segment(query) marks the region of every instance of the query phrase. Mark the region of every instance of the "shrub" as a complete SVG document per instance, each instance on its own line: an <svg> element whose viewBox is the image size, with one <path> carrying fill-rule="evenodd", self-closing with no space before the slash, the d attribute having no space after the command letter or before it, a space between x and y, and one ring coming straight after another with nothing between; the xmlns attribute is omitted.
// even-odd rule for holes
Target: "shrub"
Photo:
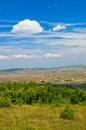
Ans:
<svg viewBox="0 0 86 130"><path fill-rule="evenodd" d="M69 106L67 106L64 108L65 109L61 111L60 116L61 118L66 119L74 119L75 115L75 113L73 109Z"/></svg>
<svg viewBox="0 0 86 130"><path fill-rule="evenodd" d="M10 107L11 106L11 102L10 99L7 98L7 99L3 97L0 97L0 107Z"/></svg>
<svg viewBox="0 0 86 130"><path fill-rule="evenodd" d="M68 88L60 86L58 87L54 87L53 85L49 84L42 84L44 85L37 84L34 82L30 81L29 83L23 82L24 83L20 82L12 82L11 84L11 82L0 84L0 104L1 108L3 106L10 106L11 102L13 104L37 104L35 103L40 104L47 104L55 106L59 106L61 104L71 104L69 103L74 104L81 104L86 105L86 90L82 90L77 88L77 89Z"/></svg>

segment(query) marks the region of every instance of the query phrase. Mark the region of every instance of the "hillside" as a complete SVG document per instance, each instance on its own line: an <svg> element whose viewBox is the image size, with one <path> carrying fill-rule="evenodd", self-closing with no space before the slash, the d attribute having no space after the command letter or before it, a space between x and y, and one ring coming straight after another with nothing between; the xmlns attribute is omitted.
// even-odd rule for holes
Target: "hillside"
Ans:
<svg viewBox="0 0 86 130"><path fill-rule="evenodd" d="M59 68L43 69L44 68L38 69L17 69L19 68L15 69L12 69L0 71L0 82L13 81L20 81L18 82L25 81L25 82L34 81L39 83L42 82L49 82L58 84L73 83L79 84L86 83L86 66L81 66L77 67L67 67Z"/></svg>
<svg viewBox="0 0 86 130"><path fill-rule="evenodd" d="M33 80L31 81L42 82L40 81L49 82L61 83L60 84L71 82L76 83L85 83L86 81L86 67L80 66L78 67L67 67L59 68L43 69L44 68L40 69L12 69L0 71L0 82L11 81L28 81L26 82Z"/></svg>

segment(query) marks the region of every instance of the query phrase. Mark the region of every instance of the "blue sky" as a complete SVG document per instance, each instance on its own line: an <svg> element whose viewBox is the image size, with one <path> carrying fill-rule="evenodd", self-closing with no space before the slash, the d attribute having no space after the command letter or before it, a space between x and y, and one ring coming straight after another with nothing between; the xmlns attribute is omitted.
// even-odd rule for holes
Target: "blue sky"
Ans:
<svg viewBox="0 0 86 130"><path fill-rule="evenodd" d="M34 68L39 67L45 68L66 66L79 65L86 65L86 0L71 0L73 1L65 0L12 0L0 0L0 69L17 68Z"/></svg>

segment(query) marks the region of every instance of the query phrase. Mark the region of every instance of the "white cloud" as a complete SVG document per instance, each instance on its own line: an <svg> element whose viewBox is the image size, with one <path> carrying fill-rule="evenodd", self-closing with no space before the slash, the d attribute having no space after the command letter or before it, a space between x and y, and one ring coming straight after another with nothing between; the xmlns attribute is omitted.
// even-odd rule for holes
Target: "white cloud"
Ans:
<svg viewBox="0 0 86 130"><path fill-rule="evenodd" d="M45 56L45 58L58 58L62 56L60 54L52 53L47 53L43 56Z"/></svg>
<svg viewBox="0 0 86 130"><path fill-rule="evenodd" d="M29 59L40 58L38 56L34 55L21 54L17 54L12 56L17 59Z"/></svg>
<svg viewBox="0 0 86 130"><path fill-rule="evenodd" d="M66 26L64 25L60 25L60 24L56 26L53 28L53 31L58 31L64 29L66 29Z"/></svg>
<svg viewBox="0 0 86 130"><path fill-rule="evenodd" d="M61 54L53 53L45 53L43 54L38 54L40 55L33 54L27 55L29 54L16 54L7 56L1 55L0 56L0 60L7 60L10 59L8 60L17 59L38 59L42 58L40 59L45 58L57 58L61 57Z"/></svg>
<svg viewBox="0 0 86 130"><path fill-rule="evenodd" d="M13 36L11 33L7 32L2 32L4 33L0 32L0 37L9 37L9 38Z"/></svg>
<svg viewBox="0 0 86 130"><path fill-rule="evenodd" d="M10 49L0 48L0 52L10 52Z"/></svg>
<svg viewBox="0 0 86 130"><path fill-rule="evenodd" d="M0 55L0 60L8 60L9 59L8 56Z"/></svg>
<svg viewBox="0 0 86 130"><path fill-rule="evenodd" d="M33 20L26 19L24 20L19 22L18 24L14 25L11 31L12 33L20 35L26 36L39 33L43 31L43 29L39 23L37 21Z"/></svg>

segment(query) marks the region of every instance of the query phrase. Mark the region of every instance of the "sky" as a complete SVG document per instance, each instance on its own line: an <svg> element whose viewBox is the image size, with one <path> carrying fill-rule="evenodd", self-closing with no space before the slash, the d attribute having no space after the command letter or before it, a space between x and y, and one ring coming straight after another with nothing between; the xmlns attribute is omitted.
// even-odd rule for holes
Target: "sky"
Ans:
<svg viewBox="0 0 86 130"><path fill-rule="evenodd" d="M50 68L67 66L71 66L86 65L86 0L0 0L0 70L14 68Z"/></svg>

